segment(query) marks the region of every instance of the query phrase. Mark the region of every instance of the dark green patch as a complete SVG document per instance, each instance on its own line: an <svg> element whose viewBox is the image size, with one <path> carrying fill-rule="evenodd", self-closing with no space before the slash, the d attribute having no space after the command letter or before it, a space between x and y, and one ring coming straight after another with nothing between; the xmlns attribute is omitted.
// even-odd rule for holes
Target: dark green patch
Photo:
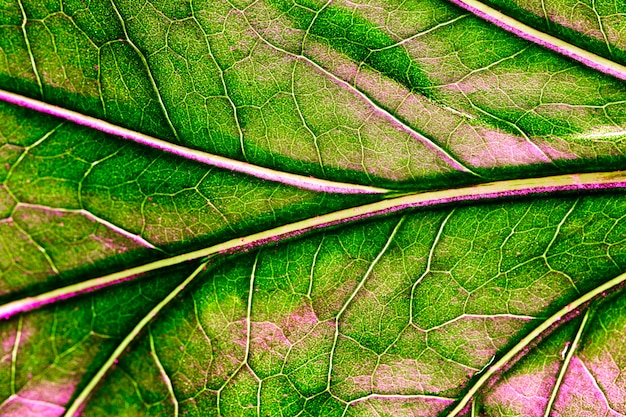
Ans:
<svg viewBox="0 0 626 417"><path fill-rule="evenodd" d="M487 113L481 119L490 125L517 136L521 136L520 130L529 136L533 137L570 135L578 132L578 129L566 120L559 119L537 114L533 112L526 112L517 110L499 109L494 109L481 105L476 107L478 107Z"/></svg>
<svg viewBox="0 0 626 417"><path fill-rule="evenodd" d="M299 7L288 1L271 0L268 2L285 13L294 21L294 25L325 42L335 49L346 55L357 62L369 64L373 69L394 80L411 90L432 98L433 93L430 89L432 84L426 75L402 46L391 46L397 43L393 38L353 12L332 6L327 7L315 13L308 9L313 8L320 9L312 4L307 4L307 8Z"/></svg>

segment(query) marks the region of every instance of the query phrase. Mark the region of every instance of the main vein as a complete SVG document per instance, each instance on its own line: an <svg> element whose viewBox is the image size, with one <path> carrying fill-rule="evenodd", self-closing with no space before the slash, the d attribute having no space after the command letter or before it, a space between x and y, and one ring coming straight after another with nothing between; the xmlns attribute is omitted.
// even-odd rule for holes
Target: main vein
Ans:
<svg viewBox="0 0 626 417"><path fill-rule="evenodd" d="M533 28L491 7L476 0L448 0L451 2L481 18L493 24L522 38L549 49L560 54L568 57L596 70L620 79L626 80L626 66L620 64L564 41L556 37Z"/></svg>
<svg viewBox="0 0 626 417"><path fill-rule="evenodd" d="M37 295L9 302L0 307L0 318L8 318L22 312L30 311L59 300L70 298L129 280L141 278L145 273L195 260L201 259L216 255L224 255L243 251L302 235L315 230L357 221L363 219L407 210L419 207L426 208L467 201L486 201L535 195L559 193L570 191L590 191L602 189L626 189L626 172L620 171L563 175L499 181L461 188L410 194L342 210L284 225L247 236L233 239L216 245L148 263L132 268L74 284Z"/></svg>
<svg viewBox="0 0 626 417"><path fill-rule="evenodd" d="M236 160L175 144L89 116L67 109L0 89L0 100L43 113L57 117L137 143L188 159L216 167L250 175L254 177L319 192L347 194L383 194L391 191L381 188L333 181L276 170Z"/></svg>

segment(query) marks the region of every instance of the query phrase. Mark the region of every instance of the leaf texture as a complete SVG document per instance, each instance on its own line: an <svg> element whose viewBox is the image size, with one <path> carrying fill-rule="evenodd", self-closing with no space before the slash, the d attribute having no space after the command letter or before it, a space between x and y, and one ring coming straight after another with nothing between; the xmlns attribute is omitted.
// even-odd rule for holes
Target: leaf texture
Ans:
<svg viewBox="0 0 626 417"><path fill-rule="evenodd" d="M9 0L0 6L0 317L0 414L8 416L626 416L625 352L626 311L622 288L626 277L625 166L626 110L624 4L601 0L541 2L441 0L314 0L144 1L111 0L47 2Z"/></svg>

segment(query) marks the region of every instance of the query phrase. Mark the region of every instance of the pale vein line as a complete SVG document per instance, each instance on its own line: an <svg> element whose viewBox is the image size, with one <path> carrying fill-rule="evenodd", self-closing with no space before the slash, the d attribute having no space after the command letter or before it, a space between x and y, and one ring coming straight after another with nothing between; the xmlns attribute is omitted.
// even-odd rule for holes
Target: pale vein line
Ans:
<svg viewBox="0 0 626 417"><path fill-rule="evenodd" d="M250 351L251 333L251 317L253 296L257 270L258 262L260 251L256 254L250 277L249 293L248 296L246 314L246 339L245 356L243 364L247 364L249 360Z"/></svg>
<svg viewBox="0 0 626 417"><path fill-rule="evenodd" d="M43 99L44 96L43 91L43 87L39 73L36 64L35 60L30 44L26 29L27 19L26 13L21 0L17 0L22 16L22 22L21 27L29 56L31 62L31 66L33 70L37 83L39 90L40 95Z"/></svg>
<svg viewBox="0 0 626 417"><path fill-rule="evenodd" d="M10 400L14 400L16 402L31 404L59 410L61 413L65 408L60 405L45 401L21 397L18 395L13 395L7 399L3 405L10 403Z"/></svg>
<svg viewBox="0 0 626 417"><path fill-rule="evenodd" d="M306 131L311 135L316 151L318 159L319 164L323 174L325 175L325 170L319 145L318 141L318 137L312 130L304 117L299 104L295 90L295 81L297 65L297 61L293 66L291 77L291 95L292 95L296 110L303 125Z"/></svg>
<svg viewBox="0 0 626 417"><path fill-rule="evenodd" d="M112 6L118 18L127 41L129 45L137 55L143 64L148 76L149 81L154 92L167 123L176 139L180 141L177 131L172 122L168 111L166 107L149 65L145 56L139 49L131 39L127 31L126 22L122 16L114 0L110 0Z"/></svg>
<svg viewBox="0 0 626 417"><path fill-rule="evenodd" d="M423 329L427 332L440 329L448 325L454 324L456 322L465 319L492 319L496 318L531 321L540 319L538 317L526 315L521 315L506 313L501 314L463 314L459 316L438 325Z"/></svg>
<svg viewBox="0 0 626 417"><path fill-rule="evenodd" d="M17 357L19 349L19 345L21 341L23 321L23 316L20 316L17 325L16 336L15 336L13 348L11 354L11 359L10 382L10 389L12 395L16 395L15 382L16 369Z"/></svg>
<svg viewBox="0 0 626 417"><path fill-rule="evenodd" d="M572 358L576 350L585 327L589 316L589 310L587 310L582 319L574 339L570 345L556 381L550 396L544 413L544 417L549 417L551 411L559 392L564 378Z"/></svg>
<svg viewBox="0 0 626 417"><path fill-rule="evenodd" d="M421 32L419 32L409 37L397 42L387 46L375 49L371 49L372 52L376 52L385 50L401 46L415 39L423 36L427 34L454 23L458 21L471 15L472 14L464 14L456 17L447 21L440 23L432 27Z"/></svg>
<svg viewBox="0 0 626 417"><path fill-rule="evenodd" d="M611 44L606 33L602 19L596 8L596 0L592 0L592 4L591 8L593 12L597 19L599 29L603 36L608 52L612 55L613 53L612 49Z"/></svg>
<svg viewBox="0 0 626 417"><path fill-rule="evenodd" d="M551 266L547 255L560 233L563 226L569 217L574 211L580 200L578 197L574 202L571 207L558 224L556 228L551 240L547 245L542 255L540 256L544 261L546 265L551 271L556 272L565 276L568 280L572 286L576 293L581 293L573 279L566 273L561 271L557 271Z"/></svg>
<svg viewBox="0 0 626 417"><path fill-rule="evenodd" d="M591 139L595 139L597 138L599 139L617 137L626 136L626 130L620 130L622 131L617 131L602 133L601 132L582 135L581 138Z"/></svg>
<svg viewBox="0 0 626 417"><path fill-rule="evenodd" d="M178 417L179 413L179 406L178 401L174 392L173 386L170 378L162 364L157 354L152 333L149 328L149 340L151 352L150 352L156 365L167 388L173 404L174 408L174 417Z"/></svg>
<svg viewBox="0 0 626 417"><path fill-rule="evenodd" d="M510 363L513 360L543 334L556 327L559 322L563 322L563 319L571 313L577 310L587 303L606 292L615 289L623 284L626 280L626 273L622 273L616 277L584 294L578 298L570 302L544 321L505 353L501 358L488 368L472 386L449 414L448 417L455 417L464 410L467 405L482 387L498 372L506 368Z"/></svg>
<svg viewBox="0 0 626 417"><path fill-rule="evenodd" d="M262 381L250 367L248 363L249 362L251 335L251 320L252 300L254 291L254 287L260 251L256 253L256 254L253 266L251 271L250 278L249 292L248 296L246 312L246 343L243 361L238 366L224 382L217 392L217 397L216 399L218 411L218 415L221 415L220 404L222 400L221 396L223 391L237 375L245 365L259 382L259 387L257 393L257 398L260 397L260 385ZM257 406L257 413L260 412L260 400L259 398Z"/></svg>
<svg viewBox="0 0 626 417"><path fill-rule="evenodd" d="M218 71L220 80L224 91L225 97L232 109L235 122L238 132L241 152L244 159L247 159L244 143L244 136L239 119L238 110L229 93L229 89L226 83L224 71L219 64L213 53L209 37L205 30L196 17L196 12L194 8L194 2L190 0L190 5L192 12L192 16L198 27L204 36L208 52L214 64Z"/></svg>
<svg viewBox="0 0 626 417"><path fill-rule="evenodd" d="M427 274L431 272L431 267L432 261L434 254L435 248L439 242L444 229L447 223L453 214L455 210L451 210L441 223L432 245L431 246L428 257L426 267L424 271L412 286L411 291L410 298L409 325L413 325L414 310L414 295L416 287L417 287Z"/></svg>
<svg viewBox="0 0 626 417"><path fill-rule="evenodd" d="M371 274L373 270L387 250L404 221L405 217L402 217L397 223L384 246L375 258L371 263L357 286L335 317L335 328L333 344L331 349L329 361L329 366L327 378L327 385L326 389L330 392L334 355L335 353L339 335L339 322L341 317L363 286Z"/></svg>
<svg viewBox="0 0 626 417"><path fill-rule="evenodd" d="M318 246L314 254L310 271L309 278L309 283L307 291L307 296L310 300L312 294L313 284L314 272L317 261L318 256L323 244L324 240L324 236L323 235Z"/></svg>
<svg viewBox="0 0 626 417"><path fill-rule="evenodd" d="M257 417L260 417L261 415L260 411L261 405L261 392L263 380L259 380L257 392L257 400L256 413Z"/></svg>
<svg viewBox="0 0 626 417"><path fill-rule="evenodd" d="M50 267L53 272L58 275L60 272L55 263L45 248L41 245L22 227L16 222L11 222L12 226L19 230L36 249L43 255Z"/></svg>
<svg viewBox="0 0 626 417"><path fill-rule="evenodd" d="M23 151L14 163L10 167L2 184L7 184L14 171L21 163L30 151L31 150L39 145L47 139L57 131L64 123L60 123L42 136L42 137L30 145L24 147Z"/></svg>
<svg viewBox="0 0 626 417"><path fill-rule="evenodd" d="M113 352L102 366L98 370L96 374L91 378L87 384L70 405L63 417L75 417L85 402L106 374L131 343L150 322L155 317L178 295L190 284L197 275L205 269L207 262L203 262L200 266L195 269L191 275L190 275L144 316L134 328L130 331Z"/></svg>
<svg viewBox="0 0 626 417"><path fill-rule="evenodd" d="M579 359L579 363L584 370L587 374L590 379L593 386L599 392L603 399L608 410L611 412L620 416L624 416L624 414L618 412L612 408L610 403L604 391L600 386L597 381L595 377L582 360Z"/></svg>
<svg viewBox="0 0 626 417"><path fill-rule="evenodd" d="M106 220L99 217L85 209L71 209L50 207L36 204L18 202L16 207L21 207L45 211L59 212L71 214L77 214L102 225L116 233L125 237L144 247L161 250L140 236L132 233Z"/></svg>
<svg viewBox="0 0 626 417"><path fill-rule="evenodd" d="M301 51L304 51L307 40L308 37L313 26L316 22L322 12L331 4L333 0L328 0L323 6L316 11L304 34L301 44Z"/></svg>
<svg viewBox="0 0 626 417"><path fill-rule="evenodd" d="M53 290L39 295L16 300L0 306L0 318L7 318L19 313L33 310L61 299L65 299L130 280L141 278L140 274L219 254L230 254L296 237L312 231L379 216L420 208L436 207L461 202L477 201L477 202L575 191L580 192L611 189L619 189L626 190L626 172L620 171L561 175L500 181L455 189L409 194L313 217L246 236L232 239L219 244L157 261Z"/></svg>
<svg viewBox="0 0 626 417"><path fill-rule="evenodd" d="M626 81L626 66L620 64L592 53L553 36L535 29L476 0L448 0L451 2L485 20L528 41L535 43L560 54L568 57L596 70Z"/></svg>
<svg viewBox="0 0 626 417"><path fill-rule="evenodd" d="M259 257L262 253L259 250L254 258L254 263L252 266L252 271L250 274L250 285L248 297L248 306L246 309L246 356L240 367L233 374L234 377L244 365L247 365L251 372L259 383L257 390L257 398L256 411L257 417L260 417L261 413L261 384L264 382L257 375L249 364L250 356L250 342L252 338L252 298L254 295L254 286L256 279L256 275L259 262Z"/></svg>
<svg viewBox="0 0 626 417"><path fill-rule="evenodd" d="M462 89L457 86L458 91L460 92L473 108L474 108L485 115L509 126L519 132L520 134L530 146L534 148L543 158L543 162L552 162L552 160L544 151L540 146L533 142L526 132L514 123L502 118L497 116L491 112L485 110L473 102Z"/></svg>
<svg viewBox="0 0 626 417"><path fill-rule="evenodd" d="M0 100L33 110L51 115L137 143L188 159L208 165L249 175L266 180L294 186L299 188L321 192L349 194L381 194L389 192L389 190L380 188L332 181L279 171L228 158L189 148L159 139L89 116L80 113L6 91L0 89Z"/></svg>
<svg viewBox="0 0 626 417"><path fill-rule="evenodd" d="M435 395L421 394L375 394L369 394L365 396L357 398L348 402L348 405L351 405L355 403L362 402L372 399L423 399L427 400L430 399L443 401L448 402L454 402L457 398L444 397Z"/></svg>
<svg viewBox="0 0 626 417"><path fill-rule="evenodd" d="M304 54L297 54L273 44L263 37L249 22L245 13L244 16L250 27L261 41L271 48L295 59L300 60L314 68L333 82L354 94L367 104L375 112L379 114L390 122L396 127L406 133L420 143L429 148L437 152L441 158L453 168L460 171L469 173L478 177L480 176L464 165L434 141L418 132L387 110L377 104L367 95L359 89L326 69Z"/></svg>

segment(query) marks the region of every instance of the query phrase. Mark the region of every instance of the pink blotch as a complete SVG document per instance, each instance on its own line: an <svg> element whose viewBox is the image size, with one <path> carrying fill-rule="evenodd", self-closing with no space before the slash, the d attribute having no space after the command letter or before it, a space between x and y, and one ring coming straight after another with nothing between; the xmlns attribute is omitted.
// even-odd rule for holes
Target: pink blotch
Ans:
<svg viewBox="0 0 626 417"><path fill-rule="evenodd" d="M509 134L503 131L477 126L471 127L468 125L459 130L465 130L464 134L471 134L472 129L479 138L480 144L472 149L467 149L462 153L465 159L472 165L478 167L488 168L500 166L514 166L544 163L551 163L550 158L543 154L539 148L522 137Z"/></svg>
<svg viewBox="0 0 626 417"><path fill-rule="evenodd" d="M344 379L341 383L342 385L345 384L351 385L360 391L367 391L371 390L372 386L372 376L368 375L355 375L353 376L349 376Z"/></svg>
<svg viewBox="0 0 626 417"><path fill-rule="evenodd" d="M0 407L0 414L4 417L61 417L65 412L65 408L54 404L36 401L32 401L16 396L12 396L3 403Z"/></svg>
<svg viewBox="0 0 626 417"><path fill-rule="evenodd" d="M10 360L10 355L13 349L15 343L16 335L17 337L17 332L16 330L12 330L6 334L2 335L2 341L1 339L0 344L2 347L2 352L9 357L9 362Z"/></svg>
<svg viewBox="0 0 626 417"><path fill-rule="evenodd" d="M3 353L8 356L8 360L11 361L11 357L17 335L17 329L12 329L7 332L9 334L0 334L2 337L1 343ZM28 322L25 320L22 326L21 331L19 337L19 342L22 346L30 337L34 332L29 326ZM18 359L19 357L19 346L18 348Z"/></svg>
<svg viewBox="0 0 626 417"><path fill-rule="evenodd" d="M377 101L382 103L388 108L394 108L397 115L451 148L454 153L473 166L487 168L509 165L520 165L536 163L548 163L552 160L577 158L577 155L569 151L567 143L553 145L540 138L532 138L537 148L521 137L507 134L501 131L489 130L479 126L473 126L462 116L435 104L424 97L413 93L391 80L371 71L362 70L356 75L356 66L354 76L357 87L366 92ZM465 92L484 91L493 88L495 81L472 76L471 82L457 84L449 88ZM440 131L452 132L450 138L440 138Z"/></svg>
<svg viewBox="0 0 626 417"><path fill-rule="evenodd" d="M282 329L281 329L273 323L265 321L263 322L255 322L251 323L251 339L250 341L251 349L260 349L264 351L275 351L277 350L282 351L288 349L291 345L291 343L284 334Z"/></svg>
<svg viewBox="0 0 626 417"><path fill-rule="evenodd" d="M113 251L116 253L122 253L127 251L128 247L113 239L107 237L95 235L89 235L94 240L100 243L104 247Z"/></svg>
<svg viewBox="0 0 626 417"><path fill-rule="evenodd" d="M380 365L374 377L374 382L373 387L374 391L384 394L404 394L427 393L437 393L456 388L457 384L449 378L442 379L441 375L436 369L436 364L423 363L413 359L402 359L402 360ZM467 378L472 377L468 372Z"/></svg>
<svg viewBox="0 0 626 417"><path fill-rule="evenodd" d="M226 337L231 338L232 344L239 347L240 347L244 352L247 346L248 337L247 332L247 319L243 319L235 321L228 327L234 327L229 333Z"/></svg>
<svg viewBox="0 0 626 417"><path fill-rule="evenodd" d="M380 396L368 398L364 400L355 402L350 408L356 411L355 415L368 415L369 413L358 411L364 407L372 408L377 411L377 415L385 416L404 417L430 417L438 415L451 405L455 401L439 398L399 398Z"/></svg>
<svg viewBox="0 0 626 417"><path fill-rule="evenodd" d="M306 303L291 313L287 318L282 321L280 326L283 330L286 336L291 340L295 342L298 339L302 337L312 329L319 321L317 316L308 303Z"/></svg>
<svg viewBox="0 0 626 417"><path fill-rule="evenodd" d="M569 364L568 371L561 386L557 399L554 404L553 413L554 417L568 417L574 415L578 417L590 417L605 416L622 417L624 416L611 409L602 391L598 386L594 378L589 372L583 363L578 357L574 356Z"/></svg>
<svg viewBox="0 0 626 417"><path fill-rule="evenodd" d="M27 400L31 400L39 402L47 403L64 407L71 400L81 376L67 376L62 377L59 372L57 381L50 381L39 379L32 379L16 394L20 397Z"/></svg>
<svg viewBox="0 0 626 417"><path fill-rule="evenodd" d="M623 357L616 357L606 350L602 350L597 356L589 359L585 358L585 362L613 408L622 414L626 414L626 376L616 363L622 363Z"/></svg>
<svg viewBox="0 0 626 417"><path fill-rule="evenodd" d="M402 158L407 159L402 153L408 149L420 155L420 168L439 172L451 167L461 171L465 170L461 165L439 149L428 139L394 116L386 109L394 109L402 102L396 98L397 103L390 103L386 99L387 91L396 91L400 88L391 81L388 90L380 85L380 80L373 76L368 78L362 74L368 70L360 68L340 54L318 44L312 43L308 46L307 54L322 62L324 67L329 69L337 78L331 80L340 88L351 94L355 100L351 106L354 114L358 114L360 119L369 121L362 129L366 138L380 138L384 140L371 141L366 147L378 146L380 149L372 149L364 154L364 165L371 167L370 172L376 175L390 177L398 180L405 179L406 174L401 174L388 168L394 164L399 163ZM403 143L392 150L397 152L390 152L387 141L396 141L404 135L408 135L412 139L407 143ZM383 166L380 165L379 155L386 153L387 160ZM382 103L383 107L369 103L366 96ZM350 166L350 161L342 161L342 166ZM363 169L358 163L350 168L357 169ZM360 90L365 94L358 94Z"/></svg>
<svg viewBox="0 0 626 417"><path fill-rule="evenodd" d="M501 382L490 392L485 400L486 405L491 408L502 410L509 410L512 414L529 417L542 417L548 402L549 397L553 388L560 365L559 361L552 361L541 369L532 371L532 373L516 375L511 376Z"/></svg>
<svg viewBox="0 0 626 417"><path fill-rule="evenodd" d="M306 45L305 55L313 57L317 61L323 63L323 67L330 69L331 72L339 78L351 84L353 84L358 73L359 69L358 65L352 60L321 43L310 41Z"/></svg>

